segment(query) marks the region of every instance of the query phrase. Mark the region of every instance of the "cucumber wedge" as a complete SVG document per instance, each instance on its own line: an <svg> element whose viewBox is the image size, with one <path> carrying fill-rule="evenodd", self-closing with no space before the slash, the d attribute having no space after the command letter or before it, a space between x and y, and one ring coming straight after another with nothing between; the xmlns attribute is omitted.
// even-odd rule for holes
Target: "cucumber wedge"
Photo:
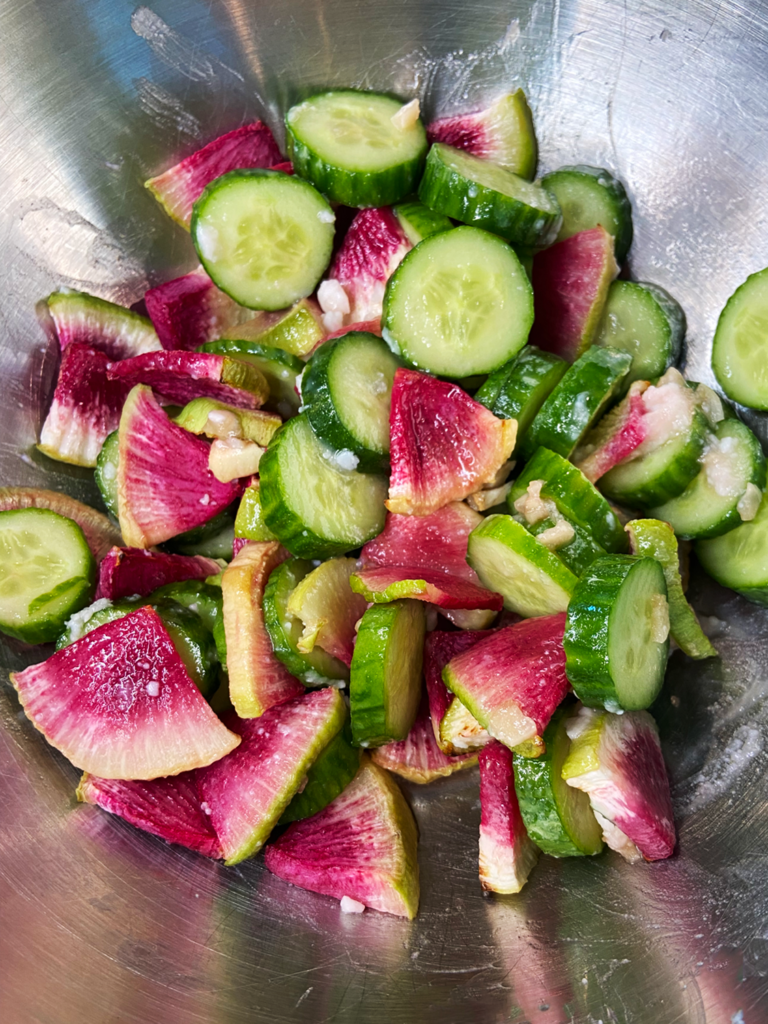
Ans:
<svg viewBox="0 0 768 1024"><path fill-rule="evenodd" d="M754 518L719 537L696 542L695 552L700 563L707 573L724 586L732 588L757 604L768 605L768 499L765 491Z"/></svg>
<svg viewBox="0 0 768 1024"><path fill-rule="evenodd" d="M720 315L713 343L712 356L712 368L719 383L726 395L734 401L754 409L768 410L768 267L750 276L730 297Z"/></svg>
<svg viewBox="0 0 768 1024"><path fill-rule="evenodd" d="M118 431L116 430L107 436L99 453L94 471L94 479L108 512L117 519L118 513L118 498L117 477L119 458L119 440Z"/></svg>
<svg viewBox="0 0 768 1024"><path fill-rule="evenodd" d="M227 329L222 335L223 339L250 341L270 348L274 348L296 357L305 358L325 337L320 308L313 299L301 299L289 309L272 312L261 311L253 318Z"/></svg>
<svg viewBox="0 0 768 1024"><path fill-rule="evenodd" d="M624 261L631 244L633 233L631 205L622 183L606 169L584 165L574 165L561 168L545 176L540 183L557 199L562 211L563 220L557 237L559 241L600 225L615 238L616 260L620 263Z"/></svg>
<svg viewBox="0 0 768 1024"><path fill-rule="evenodd" d="M601 707L614 712L647 708L653 703L663 684L669 646L669 617L666 583L662 566L655 558L624 555L609 555L596 561L578 583L570 602L565 633L566 673L578 697L589 707Z"/></svg>
<svg viewBox="0 0 768 1024"><path fill-rule="evenodd" d="M260 484L257 480L246 489L238 507L234 528L234 537L254 541L271 541L277 539L264 522L261 506Z"/></svg>
<svg viewBox="0 0 768 1024"><path fill-rule="evenodd" d="M454 225L449 218L430 209L414 198L395 205L393 211L401 228L410 242L414 246L429 236L443 231L452 229Z"/></svg>
<svg viewBox="0 0 768 1024"><path fill-rule="evenodd" d="M295 795L279 820L278 825L284 825L313 816L319 812L335 799L352 781L358 772L361 759L361 751L351 743L351 734L348 720L344 726L320 753L307 772L304 786Z"/></svg>

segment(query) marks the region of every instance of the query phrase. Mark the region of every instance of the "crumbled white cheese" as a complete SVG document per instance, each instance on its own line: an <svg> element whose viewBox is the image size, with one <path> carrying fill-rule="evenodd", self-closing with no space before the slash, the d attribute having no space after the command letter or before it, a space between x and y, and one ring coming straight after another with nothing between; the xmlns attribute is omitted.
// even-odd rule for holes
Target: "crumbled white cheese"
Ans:
<svg viewBox="0 0 768 1024"><path fill-rule="evenodd" d="M566 519L562 518L553 526L539 534L535 537L536 541L551 550L556 550L568 543L573 539L575 532L572 525Z"/></svg>
<svg viewBox="0 0 768 1024"><path fill-rule="evenodd" d="M332 211L324 210L320 210L317 214L318 220L322 223L334 223L336 219L335 215Z"/></svg>
<svg viewBox="0 0 768 1024"><path fill-rule="evenodd" d="M344 314L336 311L326 313L322 314L321 319L325 330L329 335L342 329L344 319Z"/></svg>
<svg viewBox="0 0 768 1024"><path fill-rule="evenodd" d="M260 461L265 449L254 442L230 436L224 439L218 438L214 440L209 451L208 465L212 474L222 483L256 474Z"/></svg>
<svg viewBox="0 0 768 1024"><path fill-rule="evenodd" d="M347 913L360 914L364 912L365 908L364 904L352 898L345 895L340 899L340 908L343 913Z"/></svg>
<svg viewBox="0 0 768 1024"><path fill-rule="evenodd" d="M350 450L345 449L339 450L335 450L325 447L323 453L325 458L330 464L339 469L347 471L352 471L356 469L359 463L359 458Z"/></svg>
<svg viewBox="0 0 768 1024"><path fill-rule="evenodd" d="M231 436L241 436L241 425L239 417L233 411L222 409L214 409L209 412L206 424L203 432L208 435L219 438L223 438Z"/></svg>
<svg viewBox="0 0 768 1024"><path fill-rule="evenodd" d="M657 643L663 643L668 639L670 627L669 610L667 598L662 594L654 594L651 599L651 639Z"/></svg>
<svg viewBox="0 0 768 1024"><path fill-rule="evenodd" d="M349 298L343 286L338 280L328 279L321 283L317 292L317 300L324 313L336 312L349 315L351 309Z"/></svg>
<svg viewBox="0 0 768 1024"><path fill-rule="evenodd" d="M392 124L400 131L404 132L411 129L416 123L420 115L420 104L418 99L414 99L401 107L391 118Z"/></svg>
<svg viewBox="0 0 768 1024"><path fill-rule="evenodd" d="M198 251L204 259L212 261L216 260L219 254L219 235L218 230L209 224L198 222L195 235L195 239Z"/></svg>
<svg viewBox="0 0 768 1024"><path fill-rule="evenodd" d="M149 696L154 697L159 696L160 690L160 683L156 680L152 680L146 684L146 689Z"/></svg>
<svg viewBox="0 0 768 1024"><path fill-rule="evenodd" d="M555 522L560 517L555 504L550 500L541 498L541 489L546 481L542 480L534 480L529 483L526 493L514 502L514 507L517 512L524 516L529 525L533 525L547 518L552 518Z"/></svg>
<svg viewBox="0 0 768 1024"><path fill-rule="evenodd" d="M741 492L743 484L743 479L734 460L734 453L738 443L734 437L725 437L720 440L713 438L702 458L702 465L707 482L714 492L721 497L728 498L737 497Z"/></svg>
<svg viewBox="0 0 768 1024"><path fill-rule="evenodd" d="M513 486L512 481L497 487L489 489L484 489L474 493L466 499L468 505L476 511L482 512L504 502Z"/></svg>
<svg viewBox="0 0 768 1024"><path fill-rule="evenodd" d="M737 510L742 521L750 521L754 519L756 515L761 501L762 495L760 490L755 484L750 482L737 505Z"/></svg>
<svg viewBox="0 0 768 1024"><path fill-rule="evenodd" d="M84 629L89 620L98 612L111 606L111 601L105 598L100 598L87 607L73 614L67 621L66 628L72 641L79 640L83 635Z"/></svg>

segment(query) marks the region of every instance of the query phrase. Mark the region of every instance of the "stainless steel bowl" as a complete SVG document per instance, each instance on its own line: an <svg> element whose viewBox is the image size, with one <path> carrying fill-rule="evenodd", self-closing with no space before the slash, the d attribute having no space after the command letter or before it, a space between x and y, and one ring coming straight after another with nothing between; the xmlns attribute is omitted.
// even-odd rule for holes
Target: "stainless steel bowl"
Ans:
<svg viewBox="0 0 768 1024"><path fill-rule="evenodd" d="M680 844L672 861L631 868L617 858L542 862L520 897L485 899L477 882L478 791L472 772L410 793L421 827L422 910L413 925L372 913L347 918L333 901L285 886L254 862L230 870L165 845L90 807L74 806L75 772L26 722L9 685L0 696L0 1017L4 1024L177 1024L269 1021L382 1023L603 1022L760 1024L768 1019L768 788L766 781L768 618L765 612L693 576L697 607L718 620L720 659L696 664L675 653L658 713L672 776ZM95 500L90 474L47 462L32 449L56 362L34 315L35 301L63 283L130 304L149 284L192 266L191 246L140 186L144 178L210 137L257 113L279 130L281 112L306 88L330 84L385 88L421 97L429 115L457 111L521 84L532 100L544 169L568 162L604 163L627 181L636 213L632 274L662 284L682 301L689 318L688 376L710 382L709 346L718 311L746 274L768 265L768 2L740 0L473 0L159 0L151 9L120 0L7 1L0 5L0 391L3 413L0 455L3 482L50 486ZM10 642L1 648L4 667L20 667L29 656Z"/></svg>

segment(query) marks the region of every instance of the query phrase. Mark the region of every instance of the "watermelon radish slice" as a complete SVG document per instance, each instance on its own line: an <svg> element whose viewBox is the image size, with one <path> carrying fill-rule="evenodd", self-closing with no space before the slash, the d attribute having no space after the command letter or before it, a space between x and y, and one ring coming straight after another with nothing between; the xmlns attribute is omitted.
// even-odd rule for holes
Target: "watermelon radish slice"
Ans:
<svg viewBox="0 0 768 1024"><path fill-rule="evenodd" d="M106 354L112 362L160 349L161 345L153 326L147 318L121 306L82 292L66 290L52 293L46 302L62 352L71 344L83 344Z"/></svg>
<svg viewBox="0 0 768 1024"><path fill-rule="evenodd" d="M276 657L264 621L262 607L264 592L270 573L290 555L276 542L249 542L239 551L222 576L223 618L227 644L230 699L238 715L243 719L259 717L271 707L304 693L303 686Z"/></svg>
<svg viewBox="0 0 768 1024"><path fill-rule="evenodd" d="M455 632L433 631L427 635L424 651L424 675L434 736L440 749L447 755L462 753L453 740L449 741L444 734L444 723L452 708L454 718L459 710L460 701L447 688L442 677L443 670L454 657L468 650L483 639L491 635L489 631L466 631ZM489 734L473 719L474 726L466 737L453 737L465 743L465 750L479 749L490 740Z"/></svg>
<svg viewBox="0 0 768 1024"><path fill-rule="evenodd" d="M542 734L555 710L571 688L565 674L565 656L563 648L565 613L526 620L497 631L467 651L453 658L443 671L443 680L491 736L511 748L525 745L520 752L529 755L544 752Z"/></svg>
<svg viewBox="0 0 768 1024"><path fill-rule="evenodd" d="M341 729L347 717L346 705L338 690L330 687L306 693L270 709L256 721L238 719L234 714L224 718L228 726L241 737L242 742L234 753L198 773L199 791L210 811L211 822L219 839L226 864L232 865L252 856L260 849L300 786L309 768L328 743Z"/></svg>
<svg viewBox="0 0 768 1024"><path fill-rule="evenodd" d="M76 465L94 467L106 437L117 428L122 407L129 389L123 382L109 380L107 369L111 364L107 355L83 344L74 343L67 346L62 355L58 378L49 411L42 427L38 449L51 458Z"/></svg>
<svg viewBox="0 0 768 1024"><path fill-rule="evenodd" d="M394 513L425 516L451 502L463 499L491 481L511 454L516 439L516 420L500 420L456 385L407 368L397 368L393 383L390 419L391 450L390 459L392 468L387 508Z"/></svg>
<svg viewBox="0 0 768 1024"><path fill-rule="evenodd" d="M197 397L207 397L239 407L254 409L260 407L269 395L269 386L262 372L252 363L217 354L180 351L151 353L108 365L108 376L110 380L121 382L129 389L139 384L147 385L170 402L183 406Z"/></svg>
<svg viewBox="0 0 768 1024"><path fill-rule="evenodd" d="M611 282L619 272L614 253L614 239L602 226L578 233L534 255L532 275L535 320L528 339L531 344L557 355L573 363L594 341Z"/></svg>
<svg viewBox="0 0 768 1024"><path fill-rule="evenodd" d="M361 568L404 565L443 572L479 585L478 576L466 561L468 536L483 520L482 516L461 502L454 502L426 516L413 516L388 513L383 532L363 547L360 556Z"/></svg>
<svg viewBox="0 0 768 1024"><path fill-rule="evenodd" d="M270 168L281 164L282 157L270 129L259 120L217 138L161 174L149 179L145 184L173 220L188 230L190 225L193 205L207 185L216 178L232 170L248 168Z"/></svg>
<svg viewBox="0 0 768 1024"><path fill-rule="evenodd" d="M479 754L481 818L479 844L479 875L483 889L504 894L517 893L523 888L537 860L539 851L528 835L522 818L514 785L513 754L503 744L493 740Z"/></svg>
<svg viewBox="0 0 768 1024"><path fill-rule="evenodd" d="M647 711L626 712L620 715L581 706L566 727L572 745L562 768L562 776L569 785L587 793L593 810L602 829L605 842L631 863L641 858L650 861L668 858L673 854L676 840L668 777L661 750L657 726Z"/></svg>
<svg viewBox="0 0 768 1024"><path fill-rule="evenodd" d="M200 267L193 272L160 285L147 291L144 297L147 310L163 348L167 350L194 350L200 345L221 337L225 330L243 322L252 316L252 311L244 309L218 288Z"/></svg>
<svg viewBox="0 0 768 1024"><path fill-rule="evenodd" d="M395 566L359 570L350 577L350 584L354 592L362 595L367 602L386 603L403 598L410 598L450 609L489 609L500 611L503 606L503 597L459 577L453 577L443 572L415 567Z"/></svg>
<svg viewBox="0 0 768 1024"><path fill-rule="evenodd" d="M411 919L417 914L419 895L416 822L402 792L389 774L365 758L360 770L351 784L319 814L293 824L265 850L265 865L273 873L291 884L338 899L349 898L376 910Z"/></svg>
<svg viewBox="0 0 768 1024"><path fill-rule="evenodd" d="M32 507L49 509L77 523L83 531L87 543L96 561L100 562L113 546L120 545L122 539L119 531L106 516L65 494L38 488L14 487L0 488L0 512Z"/></svg>
<svg viewBox="0 0 768 1024"><path fill-rule="evenodd" d="M113 601L133 595L146 596L159 587L186 580L201 579L220 573L220 565L212 559L199 556L187 556L148 551L144 549L113 547L100 564L96 599L103 598Z"/></svg>
<svg viewBox="0 0 768 1024"><path fill-rule="evenodd" d="M204 524L228 507L242 493L239 482L220 483L208 469L209 445L172 422L157 402L149 388L140 384L130 392L123 408L119 426L118 499L119 521L126 545L132 547L150 547Z"/></svg>
<svg viewBox="0 0 768 1024"><path fill-rule="evenodd" d="M326 329L333 332L345 325L357 324L362 321L380 320L386 282L412 246L393 211L389 207L364 209L356 214L328 273L328 280L322 283L318 292L318 300L323 310Z"/></svg>
<svg viewBox="0 0 768 1024"><path fill-rule="evenodd" d="M104 779L84 773L77 790L78 800L96 805L146 832L211 858L222 858L221 847L209 817L202 808L196 772L190 772L167 778L160 778L149 781L128 781Z"/></svg>
<svg viewBox="0 0 768 1024"><path fill-rule="evenodd" d="M326 340L329 340L340 337L348 333L355 332L371 333L380 337L382 332L381 323L380 319L374 319L350 324L332 332L327 335Z"/></svg>
<svg viewBox="0 0 768 1024"><path fill-rule="evenodd" d="M625 398L602 418L574 453L571 459L592 484L619 463L631 457L648 436L650 422L646 414L644 392L650 387L649 382L638 380L632 383Z"/></svg>
<svg viewBox="0 0 768 1024"><path fill-rule="evenodd" d="M51 656L47 661L10 675L27 716L46 739L75 765L90 774L109 779L145 780L174 775L207 765L223 757L236 747L240 739L222 725L189 676L158 614L149 606L99 627Z"/></svg>
<svg viewBox="0 0 768 1024"><path fill-rule="evenodd" d="M478 758L472 753L466 753L459 756L448 756L441 750L436 741L431 719L428 699L425 691L413 726L405 740L382 745L371 752L372 760L378 765L415 783L426 784L440 777L448 776L461 769L474 766Z"/></svg>

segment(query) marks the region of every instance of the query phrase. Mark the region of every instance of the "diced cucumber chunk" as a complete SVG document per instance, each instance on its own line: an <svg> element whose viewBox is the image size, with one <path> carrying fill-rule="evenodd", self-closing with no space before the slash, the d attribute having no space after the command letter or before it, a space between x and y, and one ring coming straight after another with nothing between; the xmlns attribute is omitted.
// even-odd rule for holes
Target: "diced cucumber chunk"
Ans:
<svg viewBox="0 0 768 1024"><path fill-rule="evenodd" d="M50 510L41 508L22 508L0 512L0 631L24 642L34 644L49 642L58 638L68 617L88 605L93 593L96 571L96 565L81 528L73 521Z"/></svg>
<svg viewBox="0 0 768 1024"><path fill-rule="evenodd" d="M302 299L289 309L275 312L261 312L251 319L227 329L222 337L226 339L249 341L284 352L297 358L303 358L323 340L325 333L321 320L321 310L313 300Z"/></svg>
<svg viewBox="0 0 768 1024"><path fill-rule="evenodd" d="M422 602L402 599L385 605L374 605L365 612L360 625L350 671L350 705L353 742L359 746L368 747L405 739L415 720L421 694L421 674L425 628L425 610Z"/></svg>
<svg viewBox="0 0 768 1024"><path fill-rule="evenodd" d="M525 344L533 319L533 295L530 283L514 251L498 237L472 227L462 227L428 237L407 254L387 284L384 300L382 321L386 339L411 366L456 379L491 372L512 358Z"/></svg>
<svg viewBox="0 0 768 1024"><path fill-rule="evenodd" d="M200 555L208 558L231 560L233 553L234 529L234 513L228 509L200 526L177 536L164 543L164 547L171 551L186 555Z"/></svg>
<svg viewBox="0 0 768 1024"><path fill-rule="evenodd" d="M348 722L327 745L307 772L305 785L293 798L277 824L283 825L310 817L320 811L338 796L355 777L360 767L361 751L352 744L350 727Z"/></svg>
<svg viewBox="0 0 768 1024"><path fill-rule="evenodd" d="M348 452L337 452L324 446L314 433L307 417L304 413L288 421L274 437L260 464L260 494L264 523L294 555L311 558L326 558L355 549L374 537L384 528L387 479L370 474L355 472L356 457Z"/></svg>
<svg viewBox="0 0 768 1024"><path fill-rule="evenodd" d="M217 286L241 305L254 309L279 310L312 293L329 263L333 244L335 216L328 203L309 183L277 171L237 170L221 176L209 184L195 204L191 226L192 239L203 267Z"/></svg>
<svg viewBox="0 0 768 1024"><path fill-rule="evenodd" d="M467 560L477 573L483 586L503 595L505 608L524 617L543 616L565 611L578 579L553 552L537 540L518 522L506 515L492 514L469 535Z"/></svg>
<svg viewBox="0 0 768 1024"><path fill-rule="evenodd" d="M236 537L258 542L271 541L277 539L264 521L261 506L260 485L257 480L247 488L243 495L236 515L234 531Z"/></svg>
<svg viewBox="0 0 768 1024"><path fill-rule="evenodd" d="M418 200L414 198L395 205L393 209L401 228L410 242L414 246L429 236L443 231L452 229L454 225L449 218L430 209Z"/></svg>
<svg viewBox="0 0 768 1024"><path fill-rule="evenodd" d="M759 410L768 410L768 267L750 276L730 297L720 315L713 342L712 367L718 382L728 397L741 404Z"/></svg>
<svg viewBox="0 0 768 1024"><path fill-rule="evenodd" d="M399 363L385 343L373 334L352 332L323 344L307 365L301 384L302 397L311 426L320 439L335 450L352 452L358 458L358 467L363 473L380 471L388 465L389 441L389 418L393 377Z"/></svg>
<svg viewBox="0 0 768 1024"><path fill-rule="evenodd" d="M248 339L223 338L201 345L199 351L217 354L233 355L240 359L251 362L260 369L267 381L270 391L270 396L263 406L264 410L276 412L286 419L298 412L300 400L296 390L296 378L302 371L305 365L300 359L281 349L268 346Z"/></svg>
<svg viewBox="0 0 768 1024"><path fill-rule="evenodd" d="M614 237L616 258L619 263L623 262L631 245L633 230L631 205L621 182L605 169L586 165L565 166L545 176L542 180L541 185L555 196L562 210L563 220L557 237L559 241L600 225Z"/></svg>
<svg viewBox="0 0 768 1024"><path fill-rule="evenodd" d="M624 394L634 380L654 380L665 372L678 358L686 328L685 314L675 299L660 287L650 284L619 280L611 284L594 344L628 352L632 357L632 365L617 393Z"/></svg>
<svg viewBox="0 0 768 1024"><path fill-rule="evenodd" d="M695 549L698 560L707 573L724 586L734 589L753 602L768 606L768 499L765 491L755 518L716 538L696 542Z"/></svg>
<svg viewBox="0 0 768 1024"><path fill-rule="evenodd" d="M528 247L545 246L552 242L561 224L560 208L555 198L538 184L530 182L498 165L441 143L435 143L430 149L419 191L419 199L432 209L466 224L485 229L505 238L516 246Z"/></svg>
<svg viewBox="0 0 768 1024"><path fill-rule="evenodd" d="M576 520L570 520L564 516L548 517L530 524L524 517L517 514L514 518L522 524L534 537L538 537L547 531L556 528L558 521L567 523L566 529L572 531L572 539L557 544L553 550L556 555L575 576L580 577L595 560L607 553L603 547L597 543L590 529L584 526Z"/></svg>
<svg viewBox="0 0 768 1024"><path fill-rule="evenodd" d="M392 96L372 92L337 90L318 94L292 107L286 115L286 144L296 173L312 182L316 188L331 199L352 207L375 207L391 205L412 193L419 179L427 147L426 133L418 117L404 124L397 116L404 105Z"/></svg>
<svg viewBox="0 0 768 1024"><path fill-rule="evenodd" d="M569 786L562 778L561 769L571 746L565 727L573 707L562 707L555 712L543 735L546 752L535 758L527 758L517 753L513 754L515 788L522 816L529 836L545 853L556 857L597 855L603 848L602 831L591 808L589 798L586 794Z"/></svg>
<svg viewBox="0 0 768 1024"><path fill-rule="evenodd" d="M681 539L701 539L719 536L738 526L756 512L746 492L750 486L755 500L766 484L766 461L759 441L747 425L735 418L727 418L718 423L715 435L703 453L700 472L681 494L652 510L653 516L670 524Z"/></svg>
<svg viewBox="0 0 768 1024"><path fill-rule="evenodd" d="M98 457L94 471L94 479L108 512L117 518L118 514L117 481L117 471L119 459L119 447L118 432L116 429L106 437Z"/></svg>
<svg viewBox="0 0 768 1024"><path fill-rule="evenodd" d="M663 683L669 645L669 618L666 583L662 567L655 558L624 555L608 555L593 564L578 583L569 605L565 632L566 674L580 700L587 706L598 707L614 712L647 708L655 700Z"/></svg>

